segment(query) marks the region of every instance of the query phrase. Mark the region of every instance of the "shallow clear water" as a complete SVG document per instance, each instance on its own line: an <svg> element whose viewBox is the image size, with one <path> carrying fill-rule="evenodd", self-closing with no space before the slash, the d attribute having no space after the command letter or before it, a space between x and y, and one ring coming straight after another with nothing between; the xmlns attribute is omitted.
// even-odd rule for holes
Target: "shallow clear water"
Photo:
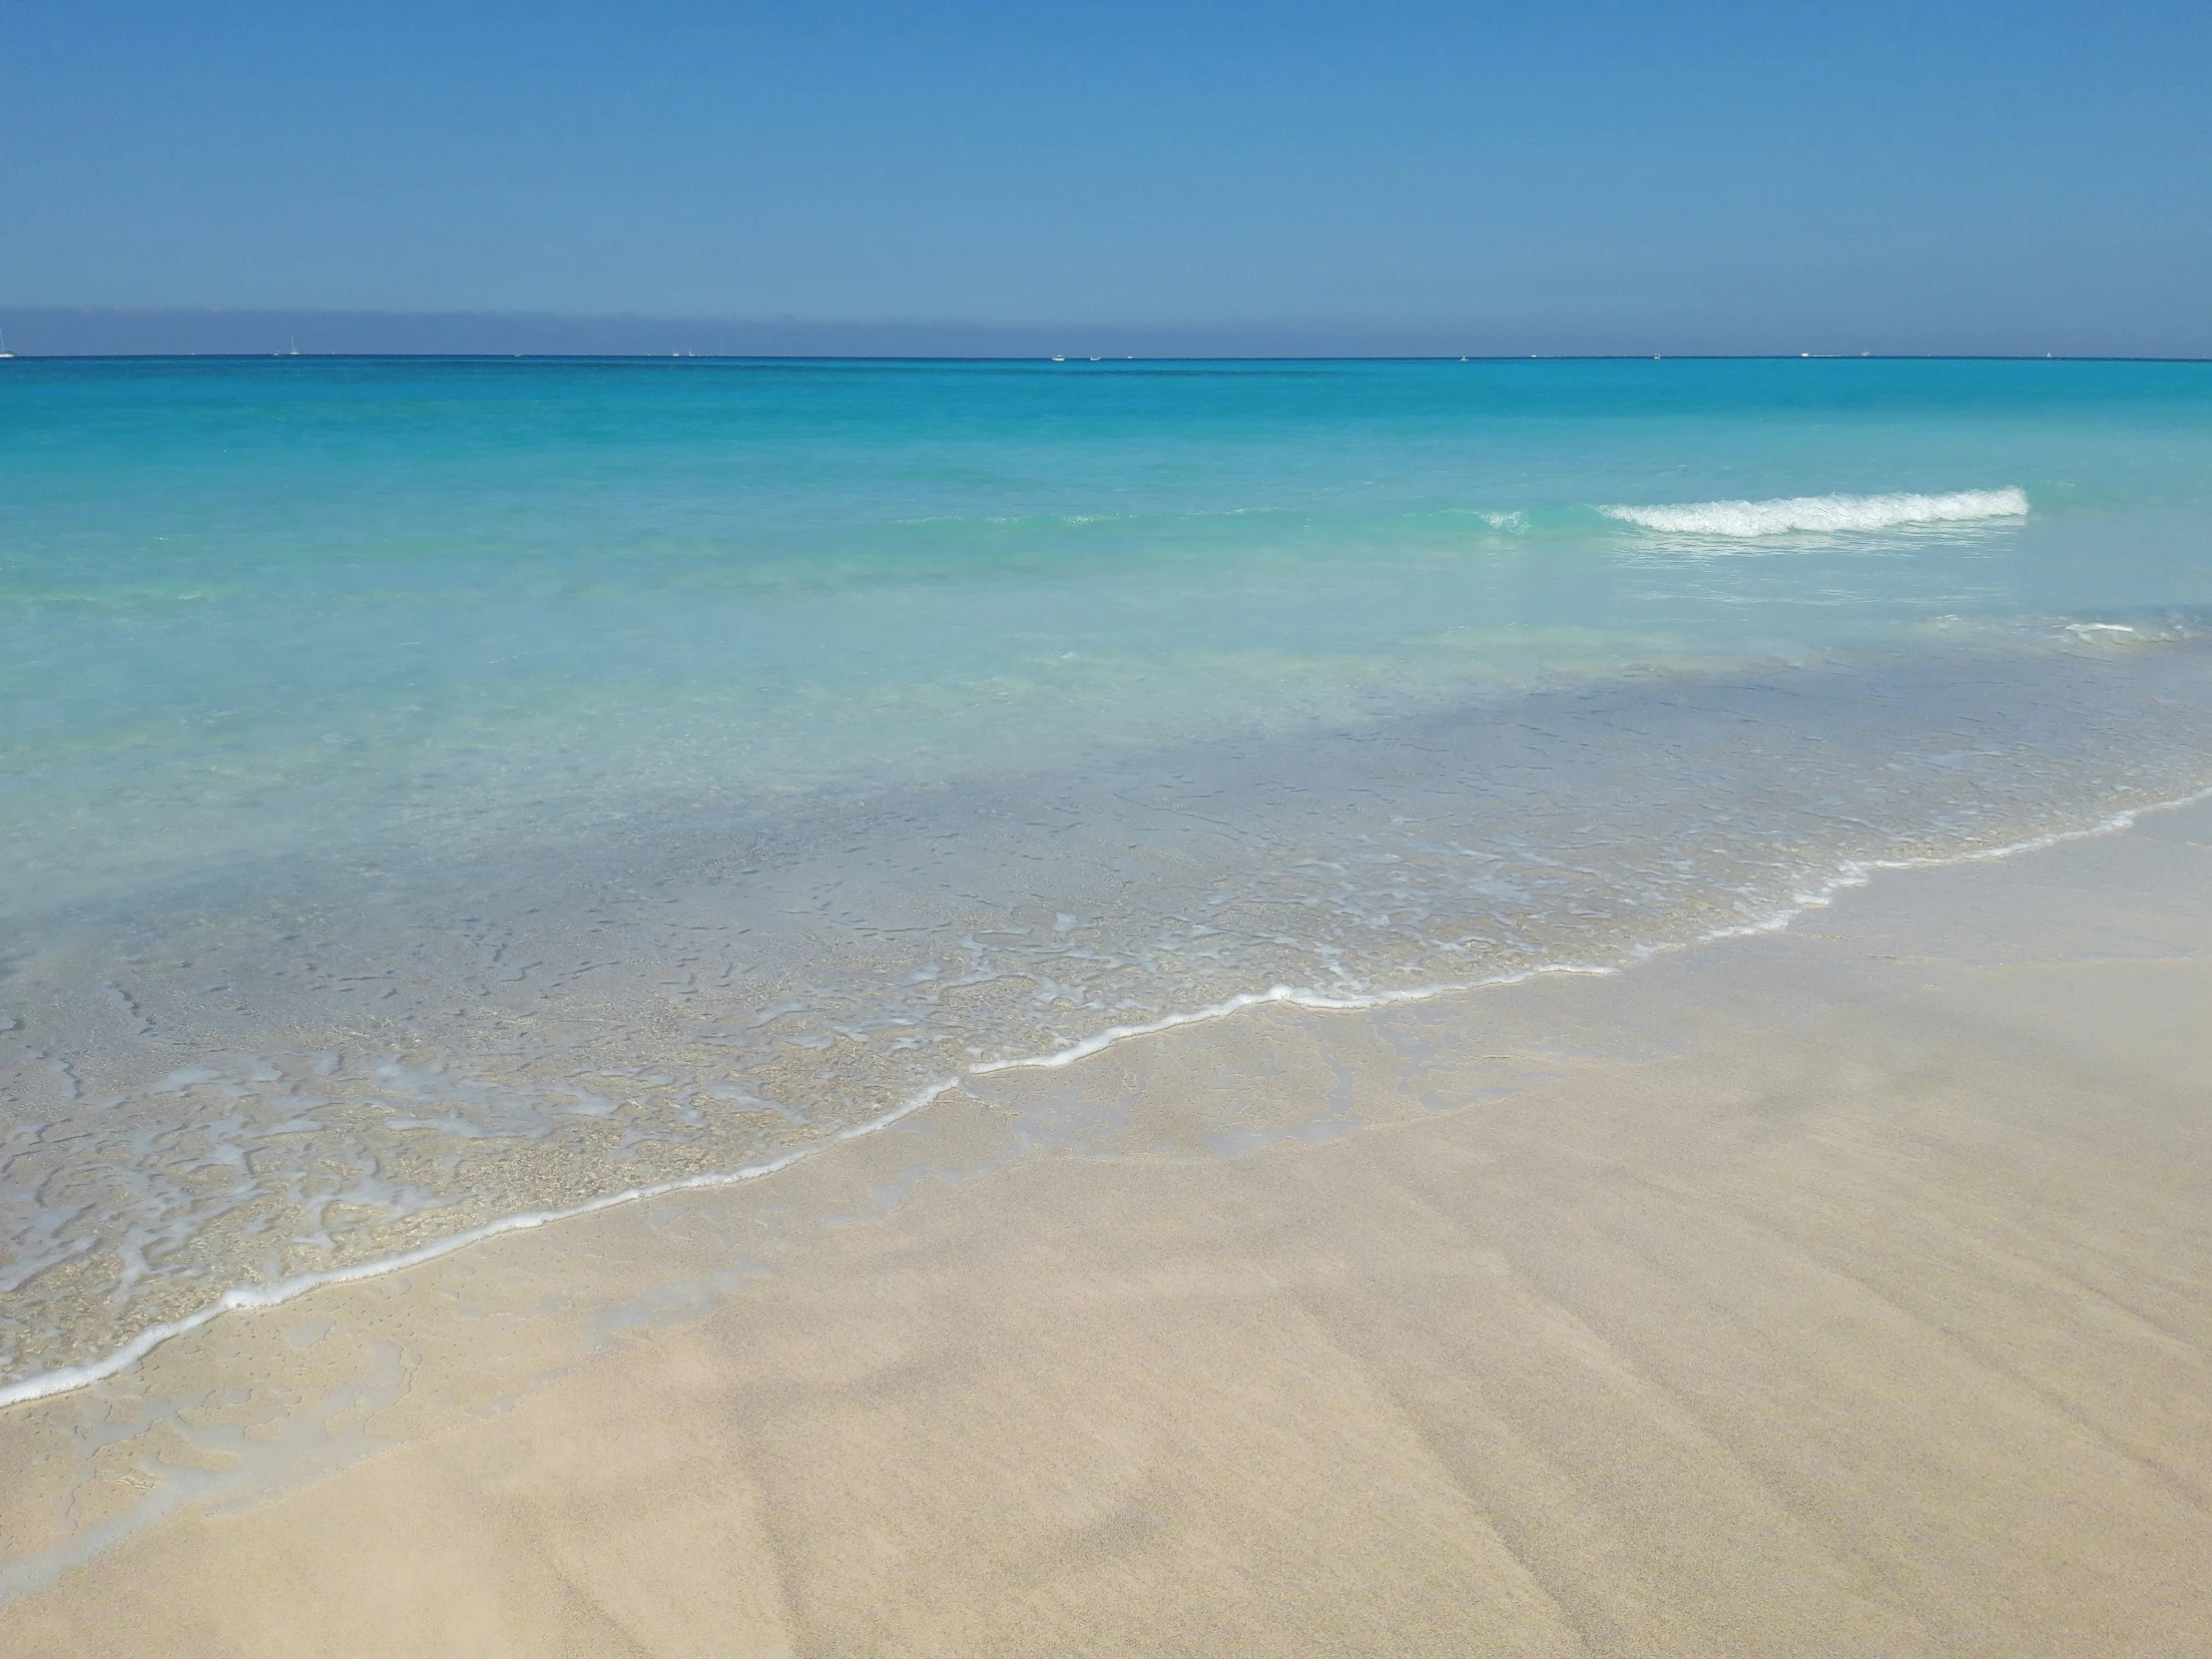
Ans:
<svg viewBox="0 0 2212 1659"><path fill-rule="evenodd" d="M2211 784L2212 365L1863 362L945 364L281 360L0 364L0 923L7 930L0 993L0 1382L87 1362L238 1287L373 1261L496 1221L818 1146L973 1066L1042 1055L1273 987L1347 1000L1636 953L1776 917L1869 859L1949 855L2072 828Z"/></svg>

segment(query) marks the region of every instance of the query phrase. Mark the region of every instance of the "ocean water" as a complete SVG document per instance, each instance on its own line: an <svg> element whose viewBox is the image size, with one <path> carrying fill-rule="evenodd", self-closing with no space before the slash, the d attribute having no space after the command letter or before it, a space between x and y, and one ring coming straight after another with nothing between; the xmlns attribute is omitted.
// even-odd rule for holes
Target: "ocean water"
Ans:
<svg viewBox="0 0 2212 1659"><path fill-rule="evenodd" d="M1061 1062L1121 1033L1273 996L1342 1005L1559 968L1606 968L1729 930L1772 926L1879 862L1975 855L2212 787L2212 364L2020 362L983 363L283 359L0 363L0 1399L81 1382L180 1324L545 1214L772 1166L876 1124L978 1067Z"/></svg>

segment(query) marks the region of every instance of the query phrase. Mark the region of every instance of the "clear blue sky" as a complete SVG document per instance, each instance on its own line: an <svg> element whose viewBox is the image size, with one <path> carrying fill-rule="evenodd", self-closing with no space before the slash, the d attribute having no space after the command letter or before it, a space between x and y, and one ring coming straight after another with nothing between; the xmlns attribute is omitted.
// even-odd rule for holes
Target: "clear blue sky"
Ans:
<svg viewBox="0 0 2212 1659"><path fill-rule="evenodd" d="M716 316L1462 327L1503 348L2212 351L2212 5L2194 4L1491 5L974 4L203 4L14 0L0 5L0 305L506 310Z"/></svg>

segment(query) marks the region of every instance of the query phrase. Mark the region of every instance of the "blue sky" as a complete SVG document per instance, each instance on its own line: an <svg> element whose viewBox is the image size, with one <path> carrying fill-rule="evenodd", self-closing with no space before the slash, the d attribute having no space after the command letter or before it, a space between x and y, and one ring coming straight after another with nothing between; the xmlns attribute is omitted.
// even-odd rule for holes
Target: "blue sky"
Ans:
<svg viewBox="0 0 2212 1659"><path fill-rule="evenodd" d="M2212 351L2212 6L2175 4L1539 6L1119 4L482 5L20 3L0 4L0 308L70 306L535 311L713 317L915 318L1451 335L1481 349Z"/></svg>

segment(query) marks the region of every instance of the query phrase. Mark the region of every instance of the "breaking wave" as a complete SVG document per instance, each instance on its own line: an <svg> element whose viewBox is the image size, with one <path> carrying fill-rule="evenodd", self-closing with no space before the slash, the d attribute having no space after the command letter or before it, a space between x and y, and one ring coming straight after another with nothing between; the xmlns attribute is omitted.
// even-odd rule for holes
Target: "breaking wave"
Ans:
<svg viewBox="0 0 2212 1659"><path fill-rule="evenodd" d="M1606 516L1652 530L1673 533L1744 538L1803 531L1871 531L1915 524L1957 522L2026 515L2029 503L2023 489L2011 487L1936 494L1900 493L1865 496L1831 495L1762 500L1731 500L1669 505L1607 505L1597 509Z"/></svg>

